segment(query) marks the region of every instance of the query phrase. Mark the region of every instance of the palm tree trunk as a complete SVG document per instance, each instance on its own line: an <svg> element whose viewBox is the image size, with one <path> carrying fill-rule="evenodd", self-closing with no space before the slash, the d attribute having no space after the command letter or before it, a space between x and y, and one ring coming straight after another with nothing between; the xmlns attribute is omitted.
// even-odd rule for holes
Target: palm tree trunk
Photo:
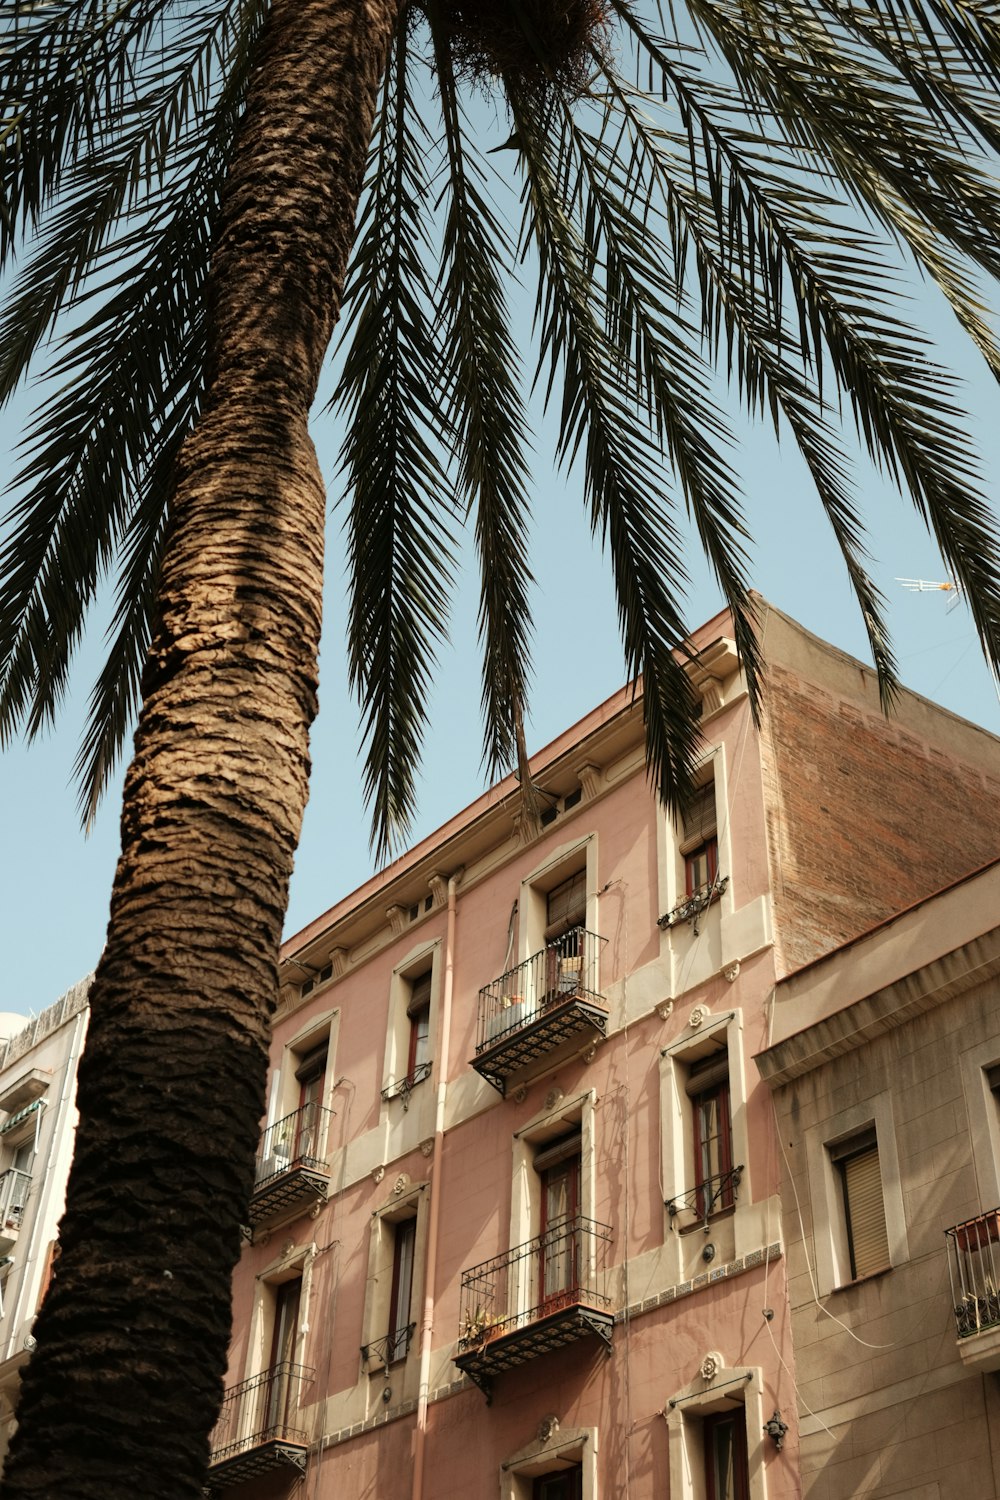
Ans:
<svg viewBox="0 0 1000 1500"><path fill-rule="evenodd" d="M212 1426L219 1409L230 1327L230 1277L239 1249L261 1116L281 926L307 792L308 730L315 712L325 494L306 422L339 306L377 95L400 0L274 0L253 75L217 229L208 303L210 353L202 415L178 462L156 630L144 682L144 701L123 803L122 838L107 944L93 987L90 1034L79 1077L80 1124L55 1277L35 1327L37 1348L24 1374L18 1429L7 1465L2 1495L104 1500L200 1496Z"/></svg>

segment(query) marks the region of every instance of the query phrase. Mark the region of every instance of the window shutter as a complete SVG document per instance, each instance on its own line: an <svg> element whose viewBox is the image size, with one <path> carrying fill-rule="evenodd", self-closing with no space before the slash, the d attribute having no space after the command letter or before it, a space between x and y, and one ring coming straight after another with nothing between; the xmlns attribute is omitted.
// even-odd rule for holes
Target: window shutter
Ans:
<svg viewBox="0 0 1000 1500"><path fill-rule="evenodd" d="M877 1147L873 1147L843 1161L842 1167L852 1259L852 1275L858 1278L889 1267L890 1263L882 1186Z"/></svg>
<svg viewBox="0 0 1000 1500"><path fill-rule="evenodd" d="M703 838L714 832L716 828L715 784L713 780L696 790L691 802L682 813L682 836L684 841L699 837Z"/></svg>
<svg viewBox="0 0 1000 1500"><path fill-rule="evenodd" d="M407 1007L407 1015L412 1020L429 1010L431 994L432 971L412 980L410 998Z"/></svg>
<svg viewBox="0 0 1000 1500"><path fill-rule="evenodd" d="M567 927L584 925L586 920L586 868L550 890L546 902L546 914L547 928L564 925Z"/></svg>

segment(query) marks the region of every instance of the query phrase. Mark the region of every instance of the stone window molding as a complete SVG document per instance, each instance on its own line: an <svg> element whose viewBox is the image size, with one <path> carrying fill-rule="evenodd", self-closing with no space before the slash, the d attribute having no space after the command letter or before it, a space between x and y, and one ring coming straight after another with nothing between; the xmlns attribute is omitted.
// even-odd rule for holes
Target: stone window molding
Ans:
<svg viewBox="0 0 1000 1500"><path fill-rule="evenodd" d="M540 1476L574 1464L582 1469L582 1500L598 1500L597 1475L598 1431L596 1427L567 1428L547 1417L535 1440L513 1454L500 1466L500 1500L531 1500L534 1480Z"/></svg>
<svg viewBox="0 0 1000 1500"><path fill-rule="evenodd" d="M874 1128L876 1134L884 1204L890 1268L907 1262L909 1255L891 1092L884 1090L807 1128L804 1135L812 1215L817 1289L821 1297L852 1284L845 1209L841 1177L831 1148Z"/></svg>
<svg viewBox="0 0 1000 1500"><path fill-rule="evenodd" d="M703 1360L695 1378L686 1386L671 1393L664 1405L663 1414L668 1430L669 1456L669 1500L700 1500L704 1493L704 1455L702 1443L702 1421L707 1416L731 1409L736 1402L744 1405L747 1442L747 1464L750 1500L766 1500L767 1491L765 1471L763 1426L764 1422L763 1377L761 1367L726 1367L717 1351L711 1351Z"/></svg>

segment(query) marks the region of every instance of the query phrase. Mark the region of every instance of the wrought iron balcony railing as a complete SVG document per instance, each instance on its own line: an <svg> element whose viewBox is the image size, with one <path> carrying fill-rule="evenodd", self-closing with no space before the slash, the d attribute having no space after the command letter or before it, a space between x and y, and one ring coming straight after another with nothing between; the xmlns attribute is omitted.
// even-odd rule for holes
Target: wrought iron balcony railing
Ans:
<svg viewBox="0 0 1000 1500"><path fill-rule="evenodd" d="M713 879L686 896L670 911L657 918L657 925L662 929L670 929L685 921L690 921L694 934L698 935L700 920L705 911L721 897L729 884L729 877L716 875Z"/></svg>
<svg viewBox="0 0 1000 1500"><path fill-rule="evenodd" d="M31 1183L31 1174L12 1167L0 1175L0 1238L9 1244L20 1228Z"/></svg>
<svg viewBox="0 0 1000 1500"><path fill-rule="evenodd" d="M473 1066L502 1093L511 1074L551 1052L605 1036L607 1024L607 1005L599 990L598 959L606 940L577 926L480 990L476 1050Z"/></svg>
<svg viewBox="0 0 1000 1500"><path fill-rule="evenodd" d="M964 1339L988 1329L1000 1326L1000 1258L998 1242L1000 1235L1000 1207L945 1230L950 1282L958 1337Z"/></svg>
<svg viewBox="0 0 1000 1500"><path fill-rule="evenodd" d="M328 1125L333 1113L315 1103L308 1103L273 1123L263 1132L258 1153L255 1180L255 1192L272 1177L288 1170L293 1166L326 1167Z"/></svg>
<svg viewBox="0 0 1000 1500"><path fill-rule="evenodd" d="M256 1162L255 1182L248 1213L251 1228L297 1206L303 1206L325 1196L329 1176L327 1162L329 1124L334 1115L332 1111L311 1102L276 1121L263 1132Z"/></svg>
<svg viewBox="0 0 1000 1500"><path fill-rule="evenodd" d="M210 1439L211 1452L209 1482L216 1489L240 1483L276 1469L289 1468L304 1472L309 1436L302 1422L300 1411L303 1390L315 1373L309 1368L283 1361L226 1390L219 1419Z"/></svg>
<svg viewBox="0 0 1000 1500"><path fill-rule="evenodd" d="M405 1359L409 1352L411 1340L417 1324L412 1322L406 1326L384 1336L361 1347L361 1356L366 1367L386 1368L394 1362Z"/></svg>
<svg viewBox="0 0 1000 1500"><path fill-rule="evenodd" d="M688 1211L705 1224L712 1214L735 1207L744 1168L740 1165L727 1171L707 1178L685 1193L664 1201L671 1221L681 1212Z"/></svg>
<svg viewBox="0 0 1000 1500"><path fill-rule="evenodd" d="M609 1350L613 1320L608 1292L607 1248L611 1239L610 1227L576 1214L551 1223L545 1232L462 1273L457 1365L489 1396L493 1375L590 1334L596 1334Z"/></svg>
<svg viewBox="0 0 1000 1500"><path fill-rule="evenodd" d="M381 1091L381 1098L385 1102L397 1097L401 1099L404 1110L408 1109L410 1095L415 1087L429 1077L432 1070L432 1065L430 1061L417 1064L412 1073L392 1083Z"/></svg>

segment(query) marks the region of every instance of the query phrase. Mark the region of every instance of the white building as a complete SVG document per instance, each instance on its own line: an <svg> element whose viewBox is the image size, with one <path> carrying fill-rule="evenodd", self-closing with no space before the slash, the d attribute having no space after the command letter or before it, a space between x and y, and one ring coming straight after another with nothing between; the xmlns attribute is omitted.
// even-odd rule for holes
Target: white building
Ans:
<svg viewBox="0 0 1000 1500"><path fill-rule="evenodd" d="M0 1012L0 1456L6 1452L12 1430L20 1370L33 1346L31 1329L51 1276L53 1256L74 1144L76 1120L76 1074L88 1018L89 979L76 985L28 1024L23 1016Z"/></svg>

